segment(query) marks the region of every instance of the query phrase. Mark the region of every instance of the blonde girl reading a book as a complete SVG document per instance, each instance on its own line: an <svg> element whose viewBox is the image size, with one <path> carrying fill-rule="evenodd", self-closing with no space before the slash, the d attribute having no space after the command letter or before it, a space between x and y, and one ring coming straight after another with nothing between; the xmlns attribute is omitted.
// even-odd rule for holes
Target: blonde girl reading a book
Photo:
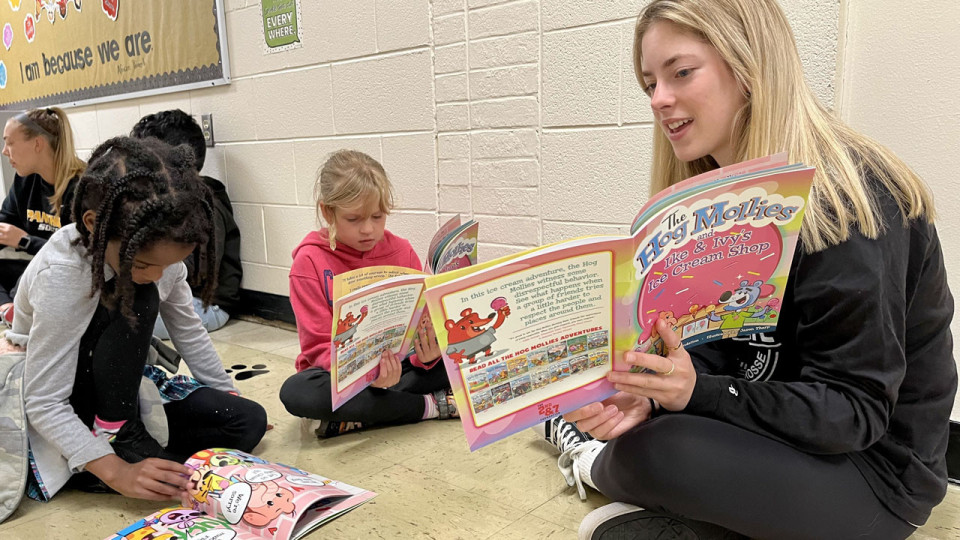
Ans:
<svg viewBox="0 0 960 540"><path fill-rule="evenodd" d="M924 182L890 151L844 125L818 103L807 85L789 24L775 0L654 0L640 13L635 30L634 59L637 78L648 95L655 120L651 191L656 192L697 173L782 151L817 170L776 331L744 340L722 340L686 351L669 325L659 321L668 354L625 353L627 362L652 372L608 374L620 393L565 415L547 427L563 452L559 461L570 485L584 483L617 502L590 513L581 525L581 538L654 538L668 530L694 538L905 538L925 522L946 491L945 450L957 382L950 330L953 306L936 229L932 196ZM598 440L585 441L584 431Z"/></svg>
<svg viewBox="0 0 960 540"><path fill-rule="evenodd" d="M0 259L0 314L8 324L12 318L11 308L18 281L30 260L59 227L72 222L70 208L76 183L86 164L77 156L74 147L71 125L65 112L56 107L24 111L6 121L3 134L4 144L2 154L7 157L16 174L0 211L0 246L11 256Z"/></svg>
<svg viewBox="0 0 960 540"><path fill-rule="evenodd" d="M457 415L445 371L439 361L440 351L432 326L422 319L414 342L415 353L402 360L387 350L382 353L379 376L373 384L332 412L330 357L334 275L361 268L386 265L422 269L419 258L407 240L393 234L385 228L386 220L393 207L393 188L381 164L367 154L351 150L341 150L330 155L319 171L315 191L317 214L328 226L307 234L294 251L290 277L290 300L295 314L301 350L296 361L297 373L284 382L279 397L290 414L320 422L315 431L319 438L331 437L354 429L376 425L409 423L432 418L446 418Z"/></svg>
<svg viewBox="0 0 960 540"><path fill-rule="evenodd" d="M194 169L192 152L187 146L172 147L155 139L118 137L97 146L77 187L73 209L78 220L55 233L25 271L15 302L15 317L6 339L26 348L23 388L31 461L26 493L36 499L49 500L71 479L81 487L114 490L126 496L161 500L182 496L189 472L181 462L194 452L209 447L229 447L251 452L266 431L266 413L258 403L239 397L194 309L183 258L204 249L205 257L194 256L200 274L207 278L204 297L208 302L216 284L210 240L213 228L211 195ZM157 313L162 313L174 344L196 379L180 375L168 379L157 367L145 366ZM145 429L137 399L144 375L158 387L168 428L168 442L165 448Z"/></svg>

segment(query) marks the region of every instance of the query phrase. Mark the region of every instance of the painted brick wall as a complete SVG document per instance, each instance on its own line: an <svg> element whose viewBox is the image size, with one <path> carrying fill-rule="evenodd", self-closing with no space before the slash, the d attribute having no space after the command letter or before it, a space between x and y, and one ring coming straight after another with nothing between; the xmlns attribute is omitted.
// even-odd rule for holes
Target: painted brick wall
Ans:
<svg viewBox="0 0 960 540"><path fill-rule="evenodd" d="M263 54L258 0L224 0L232 81L231 85L72 109L78 144L85 153L110 136L126 133L141 115L177 106L194 115L213 113L217 146L209 150L205 173L225 181L243 234L244 288L286 296L291 250L316 225L312 196L316 170L328 153L343 146L365 151L383 163L399 192L399 209L388 220L389 229L410 239L421 254L440 221L457 212L481 220L480 257L484 260L526 248L579 235L625 233L627 225L645 200L652 127L647 100L636 83L631 63L632 27L644 0L302 0L302 48L270 55ZM834 101L840 0L785 0L812 82L828 105Z"/></svg>

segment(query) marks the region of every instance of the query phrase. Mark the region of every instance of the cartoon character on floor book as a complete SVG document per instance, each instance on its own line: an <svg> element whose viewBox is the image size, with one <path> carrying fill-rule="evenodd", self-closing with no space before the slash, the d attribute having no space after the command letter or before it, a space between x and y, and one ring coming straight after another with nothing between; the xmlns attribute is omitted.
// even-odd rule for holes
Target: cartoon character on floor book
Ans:
<svg viewBox="0 0 960 540"><path fill-rule="evenodd" d="M485 318L467 308L461 312L461 319L457 321L449 319L445 322L448 340L447 355L455 362L459 364L466 360L471 364L476 363L476 356L483 351L487 357L492 354L492 344L496 341L495 330L501 326L506 318L510 313L510 309L504 297L496 297L489 306L496 311ZM492 325L486 328L482 328L492 322Z"/></svg>
<svg viewBox="0 0 960 540"><path fill-rule="evenodd" d="M761 294L765 283L761 280L757 280L751 286L748 280L743 280L738 287L731 291L724 291L719 298L720 304L724 304L721 316L713 312L708 315L709 320L716 322L721 321L720 327L724 338L737 336L748 319L761 319L772 309L769 305L760 309L756 304L760 297L773 294L773 285L766 285L770 290L765 294Z"/></svg>
<svg viewBox="0 0 960 540"><path fill-rule="evenodd" d="M145 538L154 539L152 538L164 539L173 538L173 535L168 533L165 535L151 526L157 524L157 520L144 518L118 531L110 540L126 540L129 538Z"/></svg>
<svg viewBox="0 0 960 540"><path fill-rule="evenodd" d="M202 465L193 471L189 479L188 493L197 501L201 503L206 503L208 495L212 493L217 497L225 489L230 486L230 481L226 478L216 474L212 469L212 465Z"/></svg>
<svg viewBox="0 0 960 540"><path fill-rule="evenodd" d="M195 500L207 504L208 498L217 500L226 519L230 524L244 523L253 527L262 528L273 522L281 515L286 514L296 517L296 508L293 502L294 492L267 478L279 478L279 474L267 469L251 469L243 479L233 476L228 479L208 470L209 466L205 465L198 468L191 477L191 487L187 490ZM193 479L198 476L199 480L194 483Z"/></svg>
<svg viewBox="0 0 960 540"><path fill-rule="evenodd" d="M157 517L151 524L156 524L163 525L169 528L174 528L184 530L194 526L195 521L199 518L203 517L204 513L200 511L183 508L178 508L166 512Z"/></svg>
<svg viewBox="0 0 960 540"><path fill-rule="evenodd" d="M260 458L253 456L247 458L233 454L227 453L215 453L209 456L208 461L209 465L216 467L221 467L231 465L237 465L245 463L264 464L270 463Z"/></svg>
<svg viewBox="0 0 960 540"><path fill-rule="evenodd" d="M211 448L194 453L184 464L192 470L187 489L190 499L187 505L162 509L110 536L108 540L169 540L193 538L211 540L274 538L281 540L297 540L309 534L313 529L371 499L374 493L233 449Z"/></svg>
<svg viewBox="0 0 960 540"><path fill-rule="evenodd" d="M337 333L333 339L335 347L340 348L345 344L353 339L358 326L366 317L368 313L367 305L360 308L360 316L356 319L352 312L348 312L343 319L339 319L337 323Z"/></svg>
<svg viewBox="0 0 960 540"><path fill-rule="evenodd" d="M252 483L253 487L247 507L242 516L243 521L252 526L261 528L271 523L282 514L288 514L294 517L296 508L293 502L293 492L271 481Z"/></svg>
<svg viewBox="0 0 960 540"><path fill-rule="evenodd" d="M144 518L117 532L113 539L148 539L165 540L179 538L178 534L184 534L179 532L175 533L168 532L172 529L185 531L194 526L197 519L204 517L203 512L186 508L174 508L164 510L152 517Z"/></svg>

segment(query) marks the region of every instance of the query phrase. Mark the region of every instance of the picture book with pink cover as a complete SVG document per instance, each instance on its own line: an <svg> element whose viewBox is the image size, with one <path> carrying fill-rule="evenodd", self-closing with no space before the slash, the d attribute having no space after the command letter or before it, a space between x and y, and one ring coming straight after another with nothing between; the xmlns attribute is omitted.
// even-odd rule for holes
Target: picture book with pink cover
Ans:
<svg viewBox="0 0 960 540"><path fill-rule="evenodd" d="M814 172L800 164L788 165L784 153L719 169L672 186L649 199L635 219L629 237L589 237L560 242L425 279L425 296L471 451L548 419L614 394L606 375L610 370L628 370L621 357L626 350L661 351L662 341L653 328L655 320L667 320L689 348L708 341L773 330L776 324Z"/></svg>
<svg viewBox="0 0 960 540"><path fill-rule="evenodd" d="M106 540L248 540L264 538L294 540L302 537L323 524L372 499L377 494L290 466L269 462L253 455L233 449L213 448L198 452L185 462L192 472L189 482L190 505L166 508L142 519L110 536Z"/></svg>

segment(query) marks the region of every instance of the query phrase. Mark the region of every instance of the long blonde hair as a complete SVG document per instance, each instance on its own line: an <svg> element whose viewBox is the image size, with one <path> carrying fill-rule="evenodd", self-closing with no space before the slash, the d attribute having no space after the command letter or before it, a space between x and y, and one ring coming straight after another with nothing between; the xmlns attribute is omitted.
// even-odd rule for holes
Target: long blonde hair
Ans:
<svg viewBox="0 0 960 540"><path fill-rule="evenodd" d="M808 252L815 252L847 240L854 224L865 237L876 238L885 226L868 179L872 176L891 193L899 207L904 221L924 217L932 223L935 215L932 195L925 183L901 160L880 144L852 130L821 105L804 79L803 69L789 23L775 0L653 0L639 15L635 29L633 61L638 81L644 86L641 70L643 36L655 22L667 21L714 47L731 68L737 81L748 93L748 99L734 124L735 160L741 161L787 151L791 160L817 168L801 233L802 242ZM717 168L716 163L709 155L690 162L679 161L662 130L655 128L651 188L655 193L681 180Z"/></svg>
<svg viewBox="0 0 960 540"><path fill-rule="evenodd" d="M71 179L82 174L87 166L76 154L71 127L65 111L57 107L51 107L42 109L34 109L20 114L14 117L24 132L27 138L32 140L40 136L45 137L53 151L54 159L54 179L44 179L50 181L54 187L54 194L50 197L49 201L56 217L60 217L63 197Z"/></svg>
<svg viewBox="0 0 960 540"><path fill-rule="evenodd" d="M393 189L385 171L381 164L365 153L353 150L340 150L330 154L319 170L314 191L318 221L323 222L321 205L331 210L335 215L338 210L354 206L358 202L363 201L375 196L381 212L388 215L394 207ZM331 250L336 248L336 220L328 220L327 226Z"/></svg>

